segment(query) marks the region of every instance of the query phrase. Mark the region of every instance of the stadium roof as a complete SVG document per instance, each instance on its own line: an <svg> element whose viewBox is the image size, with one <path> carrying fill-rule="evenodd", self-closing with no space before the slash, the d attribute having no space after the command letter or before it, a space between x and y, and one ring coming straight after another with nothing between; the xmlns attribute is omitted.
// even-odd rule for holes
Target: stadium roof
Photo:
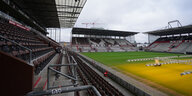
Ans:
<svg viewBox="0 0 192 96"><path fill-rule="evenodd" d="M99 29L95 29L81 28L73 28L72 30L72 34L77 34L90 35L94 35L109 36L123 36L124 37L134 35L140 33L138 32L134 32L124 31L110 30Z"/></svg>
<svg viewBox="0 0 192 96"><path fill-rule="evenodd" d="M158 30L146 32L144 33L147 34L159 36L172 35L179 34L183 34L192 33L192 25L187 25L187 26L172 28L168 29Z"/></svg>
<svg viewBox="0 0 192 96"><path fill-rule="evenodd" d="M80 12L82 11L83 7L87 0L13 0L18 6L19 4L20 9L25 12L29 14L30 16L32 15L36 20L37 21L45 27L48 28L61 28L59 27L69 28L73 27L76 21L79 16Z"/></svg>

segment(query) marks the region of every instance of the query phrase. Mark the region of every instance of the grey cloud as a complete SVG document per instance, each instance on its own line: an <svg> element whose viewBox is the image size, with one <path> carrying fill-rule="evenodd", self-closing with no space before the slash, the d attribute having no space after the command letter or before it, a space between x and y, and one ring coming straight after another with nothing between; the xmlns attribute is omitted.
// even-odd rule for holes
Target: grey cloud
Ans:
<svg viewBox="0 0 192 96"><path fill-rule="evenodd" d="M82 12L79 17L75 26L78 27L85 27L85 25L80 24L83 23L90 22L100 23L104 23L103 25L99 24L94 26L99 27L103 27L107 29L127 31L145 32L147 31L156 30L162 28L167 25L167 22L172 20L179 19L183 26L184 25L192 24L192 8L191 3L192 5L192 0L87 0L87 2ZM140 34L139 34L135 37L137 42L145 42L147 41L147 36ZM92 25L88 26L92 28ZM146 37L145 39L142 38Z"/></svg>

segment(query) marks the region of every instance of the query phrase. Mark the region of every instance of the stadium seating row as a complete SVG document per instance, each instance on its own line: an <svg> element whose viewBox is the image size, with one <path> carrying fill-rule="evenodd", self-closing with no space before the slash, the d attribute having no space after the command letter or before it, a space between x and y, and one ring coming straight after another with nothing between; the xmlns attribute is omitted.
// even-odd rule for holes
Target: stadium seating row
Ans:
<svg viewBox="0 0 192 96"><path fill-rule="evenodd" d="M78 71L79 69L82 70L83 74L85 74L86 78L87 77L91 84L95 86L101 94L103 96L114 96L112 95L117 96L123 96L123 95L120 91L115 88L105 80L92 69L87 65L83 62L82 61L82 60L78 58L74 53L73 55L79 66ZM84 79L83 79L85 84L88 84L85 82L88 82ZM92 92L88 91L91 96L92 94ZM80 71L77 73L81 73ZM71 52L70 55L72 55ZM82 73L81 76L82 78Z"/></svg>
<svg viewBox="0 0 192 96"><path fill-rule="evenodd" d="M166 37L160 38L155 41L147 47L147 50L153 51L166 52L170 52L181 53L192 52L191 48L192 44L192 36L179 36L175 37Z"/></svg>
<svg viewBox="0 0 192 96"><path fill-rule="evenodd" d="M0 51L2 51L8 54L18 58L27 62L31 59L32 59L34 66L35 71L33 71L37 74L43 69L54 56L56 53L53 46L48 42L41 38L34 32L30 30L26 30L18 27L9 23L8 21L4 20L0 20ZM30 59L30 49L32 53Z"/></svg>
<svg viewBox="0 0 192 96"><path fill-rule="evenodd" d="M124 39L117 39L101 38L87 38L73 37L72 40L72 46L71 46L73 51L80 52L119 52L132 51L136 51L137 49L137 48L133 46L130 42Z"/></svg>
<svg viewBox="0 0 192 96"><path fill-rule="evenodd" d="M55 55L57 53L54 51L52 51L40 57L33 61L34 67L35 68L34 71L36 74L40 73L40 72L49 62Z"/></svg>
<svg viewBox="0 0 192 96"><path fill-rule="evenodd" d="M107 39L97 38L85 38L73 37L72 40L72 44L75 45L93 45L97 46L102 45L103 42L103 46L107 46L122 45L132 45L130 42L124 39L113 39L105 38Z"/></svg>

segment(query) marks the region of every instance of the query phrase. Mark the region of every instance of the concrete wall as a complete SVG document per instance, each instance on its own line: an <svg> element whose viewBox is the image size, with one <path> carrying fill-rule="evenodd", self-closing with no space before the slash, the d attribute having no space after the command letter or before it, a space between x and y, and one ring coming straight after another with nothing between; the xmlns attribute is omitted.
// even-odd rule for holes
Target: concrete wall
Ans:
<svg viewBox="0 0 192 96"><path fill-rule="evenodd" d="M0 59L1 67L1 96L23 96L27 94L28 92L32 91L33 85L33 66L32 66L28 64L22 60L15 57L11 56L8 54L0 51L0 55L1 61Z"/></svg>

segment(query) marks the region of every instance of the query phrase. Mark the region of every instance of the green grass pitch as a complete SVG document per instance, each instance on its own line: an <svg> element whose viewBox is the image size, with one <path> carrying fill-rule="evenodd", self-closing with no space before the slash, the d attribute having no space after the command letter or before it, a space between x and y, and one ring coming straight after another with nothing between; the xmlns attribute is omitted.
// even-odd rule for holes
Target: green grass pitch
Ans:
<svg viewBox="0 0 192 96"><path fill-rule="evenodd" d="M175 56L180 56L184 54L179 54L165 53L149 52L102 52L92 53L86 52L88 53L80 53L82 54L102 63L106 65L111 66L118 64L122 64L126 63L127 65L127 60L132 59L150 58L155 57L160 57Z"/></svg>
<svg viewBox="0 0 192 96"><path fill-rule="evenodd" d="M172 91L183 95L186 96L192 96L192 74L187 75L183 76L180 76L180 73L185 71L188 70L192 70L192 65L180 64L173 64L163 65L159 67L145 66L147 64L152 63L156 63L152 60L148 61L130 62L127 62L128 59L137 59L146 58L159 57L176 56L180 56L184 54L161 53L155 52L98 52L96 53L80 53L91 58L101 63L117 70L127 75L131 76L136 79L135 77L137 77L141 78L139 81L143 82L149 85L169 94L170 95L174 96L176 95L172 93ZM172 90L171 92L162 88L160 88L156 85L159 85L169 89ZM153 83L144 82L147 81L151 82ZM188 57L188 58L185 59L192 59ZM186 58L181 58L182 60ZM156 84L151 84L154 83Z"/></svg>

